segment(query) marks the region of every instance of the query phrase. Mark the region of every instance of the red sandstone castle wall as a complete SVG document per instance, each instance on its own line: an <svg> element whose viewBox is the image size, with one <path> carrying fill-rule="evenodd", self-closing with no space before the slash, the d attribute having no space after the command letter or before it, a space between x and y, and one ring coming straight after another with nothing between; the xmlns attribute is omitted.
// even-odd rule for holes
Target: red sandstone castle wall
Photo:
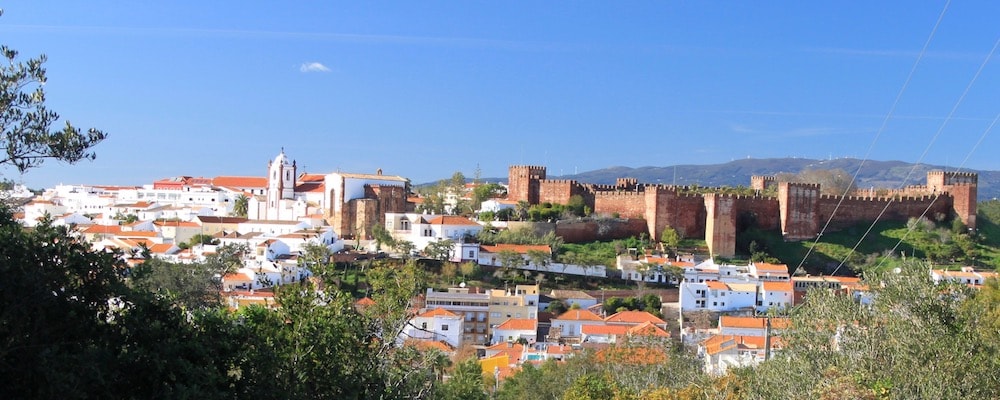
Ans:
<svg viewBox="0 0 1000 400"><path fill-rule="evenodd" d="M751 221L755 222L754 227L764 230L778 230L781 228L779 211L779 203L777 198L769 197L756 197L736 196L734 206L738 225L741 223ZM752 226L737 226L737 229L742 229L749 228Z"/></svg>
<svg viewBox="0 0 1000 400"><path fill-rule="evenodd" d="M782 233L786 240L801 240L813 238L819 232L820 224L818 216L819 185L798 183L780 182L778 188L779 213Z"/></svg>
<svg viewBox="0 0 1000 400"><path fill-rule="evenodd" d="M556 224L555 233L567 243L584 243L596 241L604 241L632 237L636 237L646 232L646 225L644 220L640 219L624 219L626 220L572 221L561 221Z"/></svg>
<svg viewBox="0 0 1000 400"><path fill-rule="evenodd" d="M572 196L580 192L580 186L577 182L570 180L541 180L538 185L538 203L567 204Z"/></svg>
<svg viewBox="0 0 1000 400"><path fill-rule="evenodd" d="M926 217L934 220L937 214L950 215L952 204L952 197L943 194L935 200L933 195L914 198L906 197L894 200L884 198L848 197L841 201L839 196L821 196L818 203L818 216L821 224L825 224L830 218L831 213L836 209L836 214L830 222L828 230L838 230L864 222L869 222L877 220L906 221L910 218L919 216L927 209Z"/></svg>
<svg viewBox="0 0 1000 400"><path fill-rule="evenodd" d="M636 218L640 219L645 218L646 208L646 197L643 192L639 192L621 191L622 192L598 192L594 193L594 212L597 214L613 214L617 213L621 218Z"/></svg>

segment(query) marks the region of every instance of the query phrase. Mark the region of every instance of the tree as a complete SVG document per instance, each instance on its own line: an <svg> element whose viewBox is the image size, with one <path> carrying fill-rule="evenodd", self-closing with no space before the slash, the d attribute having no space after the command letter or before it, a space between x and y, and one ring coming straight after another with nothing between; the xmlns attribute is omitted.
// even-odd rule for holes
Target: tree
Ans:
<svg viewBox="0 0 1000 400"><path fill-rule="evenodd" d="M372 226L372 236L375 241L376 245L376 251L380 252L383 244L384 244L391 248L395 246L395 240L385 226L379 223L377 223Z"/></svg>
<svg viewBox="0 0 1000 400"><path fill-rule="evenodd" d="M200 245L217 245L220 241L211 235L198 233L194 235L190 238L188 242L190 247L194 247Z"/></svg>
<svg viewBox="0 0 1000 400"><path fill-rule="evenodd" d="M511 250L502 250L496 255L501 267L508 272L512 269L516 268L524 264L524 259L521 254Z"/></svg>
<svg viewBox="0 0 1000 400"><path fill-rule="evenodd" d="M158 295L166 301L180 305L189 310L217 307L220 305L219 287L216 283L216 272L209 263L175 263L155 258L151 258L132 269L132 283L139 289Z"/></svg>
<svg viewBox="0 0 1000 400"><path fill-rule="evenodd" d="M233 215L244 218L248 216L249 198L245 194L241 193L242 194L237 195L234 200Z"/></svg>
<svg viewBox="0 0 1000 400"><path fill-rule="evenodd" d="M481 202L494 198L506 196L507 192L505 187L497 183L488 183L476 186L473 190L473 205L477 208L481 207Z"/></svg>
<svg viewBox="0 0 1000 400"><path fill-rule="evenodd" d="M46 60L44 55L22 62L18 60L18 52L5 46L0 46L0 50L7 61L0 66L0 128L2 132L0 143L4 155L0 157L0 165L12 165L22 173L31 168L41 165L44 160L53 159L69 163L75 163L81 160L93 160L96 156L90 149L105 139L107 134L92 128L85 132L67 122L61 130L51 130L51 126L59 119L59 115L45 106L45 93L43 89L47 79L43 65Z"/></svg>
<svg viewBox="0 0 1000 400"><path fill-rule="evenodd" d="M416 246L413 242L406 240L396 240L395 243L394 249L403 255L404 258L409 257L414 254L416 250Z"/></svg>
<svg viewBox="0 0 1000 400"><path fill-rule="evenodd" d="M432 241L425 247L424 252L430 258L441 260L446 260L450 258L454 250L454 241L447 239L441 239L443 240Z"/></svg>
<svg viewBox="0 0 1000 400"><path fill-rule="evenodd" d="M666 226L660 236L660 241L666 248L670 253L674 252L677 248L680 242L680 236L674 227Z"/></svg>
<svg viewBox="0 0 1000 400"><path fill-rule="evenodd" d="M482 369L478 361L474 358L469 358L459 363L458 363L450 379L440 386L435 397L436 399L451 400L462 400L466 399L475 400L486 400L488 397L483 385L483 376Z"/></svg>

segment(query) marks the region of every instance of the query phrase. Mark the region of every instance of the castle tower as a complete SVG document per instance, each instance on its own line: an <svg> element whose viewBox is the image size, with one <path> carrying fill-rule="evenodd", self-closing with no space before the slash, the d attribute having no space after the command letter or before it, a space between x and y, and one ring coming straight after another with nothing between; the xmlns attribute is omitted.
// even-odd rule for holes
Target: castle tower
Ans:
<svg viewBox="0 0 1000 400"><path fill-rule="evenodd" d="M816 184L781 182L778 185L779 214L782 233L785 240L803 240L815 238L820 226L819 211L820 185Z"/></svg>
<svg viewBox="0 0 1000 400"><path fill-rule="evenodd" d="M508 189L508 199L515 201L525 201L533 205L539 203L539 181L546 179L546 168L542 166L520 166L516 165L509 168Z"/></svg>
<svg viewBox="0 0 1000 400"><path fill-rule="evenodd" d="M734 199L729 196L713 193L704 194L704 202L707 213L705 232L705 240L712 257L731 257L735 256L736 238L736 221L734 209Z"/></svg>
<svg viewBox="0 0 1000 400"><path fill-rule="evenodd" d="M953 211L956 217L970 229L976 229L976 224L978 185L978 174L963 172L946 172L937 170L927 172L927 186L930 190L949 194L953 201Z"/></svg>
<svg viewBox="0 0 1000 400"><path fill-rule="evenodd" d="M759 192L767 190L769 188L774 186L776 182L774 176L769 176L755 175L751 177L751 189Z"/></svg>
<svg viewBox="0 0 1000 400"><path fill-rule="evenodd" d="M281 200L289 200L294 199L294 193L296 174L296 165L294 161L290 162L282 149L278 156L268 163L267 210L265 216L268 219L280 219Z"/></svg>

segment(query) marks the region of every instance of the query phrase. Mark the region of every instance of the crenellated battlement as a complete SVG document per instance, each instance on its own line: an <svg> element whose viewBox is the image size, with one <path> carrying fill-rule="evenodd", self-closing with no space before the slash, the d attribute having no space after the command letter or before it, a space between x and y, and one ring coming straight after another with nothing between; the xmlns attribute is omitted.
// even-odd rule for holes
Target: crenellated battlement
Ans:
<svg viewBox="0 0 1000 400"><path fill-rule="evenodd" d="M546 167L533 165L510 166L508 199L528 201L531 205L545 202L565 204L574 196L581 196L593 212L646 220L649 235L658 235L667 227L673 227L687 239L704 236L713 254L733 256L737 222L746 220L763 229L779 229L786 240L807 240L815 237L825 225L832 230L844 229L860 222L870 222L878 218L904 221L928 210L936 215L954 215L971 228L975 227L977 174L966 172L928 171L926 185L912 185L902 188L870 188L851 191L847 196L822 194L820 184L801 182L779 182L776 176L751 175L751 190L726 187L640 183L634 178L617 178L614 185L584 183L570 179L545 179Z"/></svg>

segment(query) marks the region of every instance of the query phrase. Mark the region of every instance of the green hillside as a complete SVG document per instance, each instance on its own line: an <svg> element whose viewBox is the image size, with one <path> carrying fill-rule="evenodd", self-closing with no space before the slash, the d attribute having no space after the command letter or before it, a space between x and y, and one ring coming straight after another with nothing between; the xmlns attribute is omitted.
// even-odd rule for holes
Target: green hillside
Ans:
<svg viewBox="0 0 1000 400"><path fill-rule="evenodd" d="M867 234L870 224L862 224L841 231L825 233L819 241L785 242L778 232L764 231L751 231L742 236L737 246L749 255L751 242L756 242L755 249L788 264L794 269L800 265L804 271L815 274L844 273L856 272L865 268L876 268L881 269L895 267L906 257L924 259L943 268L956 268L960 266L973 265L979 268L996 269L1000 267L1000 201L992 200L979 203L979 212L977 217L978 231L970 235L964 226L956 225L946 221L937 223L928 220L904 222L880 222L874 225Z"/></svg>

